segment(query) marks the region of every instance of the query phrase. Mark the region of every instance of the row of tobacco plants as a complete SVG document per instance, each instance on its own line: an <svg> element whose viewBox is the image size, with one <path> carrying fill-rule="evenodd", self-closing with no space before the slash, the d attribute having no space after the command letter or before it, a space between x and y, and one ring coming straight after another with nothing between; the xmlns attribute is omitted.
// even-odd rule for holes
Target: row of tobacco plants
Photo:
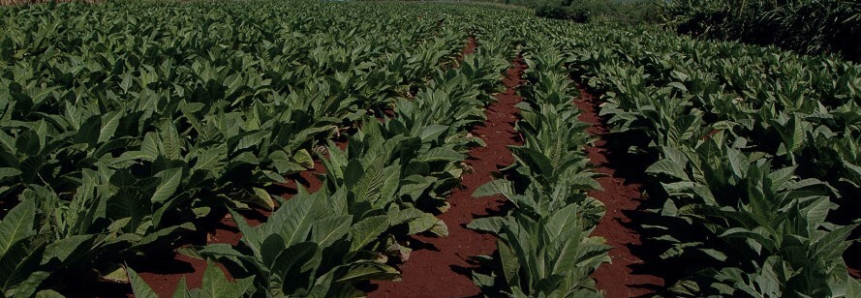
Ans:
<svg viewBox="0 0 861 298"><path fill-rule="evenodd" d="M861 69L859 65L823 57L800 56L774 49L721 42L704 42L660 32L570 26L549 22L546 29L554 35L573 72L605 100L600 112L631 153L649 161L647 194L657 220L642 225L656 235L653 243L666 249L660 258L675 261L678 278L665 295L673 297L861 297L861 283L848 275L843 256L852 243L851 234L858 226L857 200L861 192Z"/></svg>
<svg viewBox="0 0 861 298"><path fill-rule="evenodd" d="M694 40L662 32L579 25L530 17L526 11L466 4L276 2L135 3L119 1L95 5L71 4L0 7L0 276L0 297L57 296L90 276L121 281L130 278L136 296L155 296L133 269L157 252L175 250L207 222L231 214L243 235L240 245L213 244L179 249L184 254L207 258L228 268L233 283L211 265L204 275L205 290L189 290L181 282L176 296L243 297L362 297L355 285L368 279L396 279L399 273L388 264L406 259L410 253L397 239L417 233L447 234L446 225L431 215L448 209L444 198L459 182L466 150L483 142L467 133L468 126L484 122L484 109L500 86L501 73L519 52L528 66L518 127L525 144L511 148L516 160L499 179L478 189L475 196L504 194L515 207L503 216L476 220L469 226L499 236L497 254L477 257L491 270L474 274L474 280L490 297L601 297L589 275L607 259L608 247L590 233L604 212L601 204L585 194L597 186L582 149L590 141L571 101L577 93L569 73L603 96L602 113L629 153L649 162L646 191L655 219L647 225L666 265L680 264L667 297L860 297L861 284L848 276L843 256L857 227L857 198L861 196L861 77L861 66L825 57L808 57L766 48ZM288 201L277 191L290 175L310 169L316 159L326 165L322 189L312 194L300 188ZM263 225L250 226L242 216L252 207L275 210ZM478 37L478 53L458 59L469 33Z"/></svg>
<svg viewBox="0 0 861 298"><path fill-rule="evenodd" d="M474 258L490 269L490 274L478 272L472 276L487 297L602 297L590 275L598 266L609 261L609 246L603 244L605 239L589 236L604 214L604 205L595 199L587 196L587 191L601 188L589 168L589 161L584 148L591 140L585 129L590 125L577 120L580 111L573 105L573 98L579 91L569 76L562 53L553 47L541 47L552 42L541 35L527 38L523 58L527 65L525 86L520 90L525 100L518 105L522 119L515 126L524 139L524 145L510 147L516 162L501 171L505 179L497 179L477 189L473 195L479 197L503 195L514 207L503 216L475 219L468 227L498 236L498 251L492 256L478 256Z"/></svg>
<svg viewBox="0 0 861 298"><path fill-rule="evenodd" d="M503 194L515 207L504 216L477 220L470 227L499 236L498 254L479 257L491 270L490 274L474 274L475 282L491 297L586 297L597 294L588 276L606 257L606 248L588 235L603 209L584 193L595 187L581 149L589 140L572 114L578 113L569 103L574 95L568 73L602 98L601 116L613 130L613 149L645 162L648 221L639 223L656 261L652 268L676 268L665 276L669 283L661 297L861 297L861 283L848 274L844 255L856 239L859 220L857 199L861 193L861 65L828 57L800 56L790 52L730 42L707 42L649 29L590 26L498 14L505 22L479 21L512 31L522 45L529 67L518 129L525 137L525 146L511 148L518 162L503 171L507 179L499 179L477 190L476 196Z"/></svg>
<svg viewBox="0 0 861 298"><path fill-rule="evenodd" d="M229 283L216 266L209 266L204 277L205 290L188 290L182 281L176 293L220 297L361 297L354 285L369 279L397 279L398 273L386 260L407 258L409 250L395 240L397 236L426 232L445 236L447 226L431 214L446 210L445 195L459 182L465 150L482 142L467 133L467 126L484 121L483 108L500 85L501 72L508 67L509 46L490 31L479 40L490 49L457 61L467 36L455 13L432 6L422 12L401 4L352 4L290 3L261 1L252 3L129 3L37 5L2 8L0 43L0 201L5 210L0 218L0 297L56 296L90 276L123 282L129 276L136 296L151 297L155 295L133 268L155 254L177 248L206 221L231 213L243 236L240 245L213 244L180 251L224 264L236 282ZM284 177L311 168L317 158L327 167L321 190L312 194L302 189L288 201L273 186L287 182ZM275 209L266 223L251 227L239 213L252 208ZM333 139L347 140L347 149L340 150Z"/></svg>

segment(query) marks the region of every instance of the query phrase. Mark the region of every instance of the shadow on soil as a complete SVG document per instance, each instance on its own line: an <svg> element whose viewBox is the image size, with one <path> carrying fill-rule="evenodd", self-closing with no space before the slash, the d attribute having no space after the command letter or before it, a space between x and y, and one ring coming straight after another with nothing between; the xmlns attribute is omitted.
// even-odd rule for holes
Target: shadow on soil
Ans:
<svg viewBox="0 0 861 298"><path fill-rule="evenodd" d="M852 234L849 239L859 240L853 244L843 254L844 260L849 270L850 275L857 279L861 279L861 227L858 227ZM852 224L852 222L858 220L858 210L861 210L861 201L855 200L847 200L840 203L840 207L829 215L829 221L844 225ZM845 198L859 198L855 193L850 196L846 196Z"/></svg>
<svg viewBox="0 0 861 298"><path fill-rule="evenodd" d="M93 280L83 282L75 283L67 289L60 293L67 297L86 298L109 298L134 297L130 284L126 284L107 282L100 282Z"/></svg>
<svg viewBox="0 0 861 298"><path fill-rule="evenodd" d="M471 267L467 267L454 265L450 266L451 270L456 273L465 277L472 278L474 273L477 273L487 275L492 275L493 268L498 265L494 264L480 262L477 258L472 257L467 260ZM495 297L502 297L501 289L495 287L491 288L486 287L481 290L482 294L456 298L472 298ZM492 260L499 260L498 250L495 250L492 254ZM502 284L502 280L498 280L497 284Z"/></svg>
<svg viewBox="0 0 861 298"><path fill-rule="evenodd" d="M629 223L618 221L623 226L636 232L641 244L626 244L632 255L642 259L642 263L629 266L633 275L647 275L656 276L664 280L665 287L649 284L634 284L629 286L636 288L648 289L651 293L635 298L645 298L664 292L667 287L673 284L685 275L679 268L684 268L683 264L673 264L678 262L664 260L659 256L670 247L663 243L653 239L664 234L659 230L646 229L649 225L669 226L673 225L660 216L646 210L661 208L659 200L651 200L645 194L643 199L638 199L638 207L634 210L625 210L621 211L630 219ZM637 148L648 148L649 138L637 132L621 133L604 132L601 139L605 141L599 148L603 150L607 160L604 164L600 165L614 170L613 176L624 180L626 184L642 185L641 190L647 193L661 193L652 191L655 186L651 185L645 171L655 160L657 156L655 152L644 151ZM601 122L607 127L606 120L602 118ZM589 104L597 104L593 98Z"/></svg>
<svg viewBox="0 0 861 298"><path fill-rule="evenodd" d="M659 257L669 246L653 239L664 234L658 230L650 230L643 227L648 226L681 227L682 225L670 219L645 210L650 209L660 209L663 201L660 197L664 193L660 186L650 182L645 171L656 158L656 152L628 152L632 145L636 145L640 148L647 148L649 139L641 134L631 133L607 133L602 137L606 142L601 148L605 151L608 162L602 166L614 169L616 177L624 179L631 184L642 184L644 192L653 195L654 199L642 199L637 210L629 211L624 211L631 221L622 225L637 232L641 241L642 245L627 245L634 255L642 259L645 263L631 266L634 274L646 274L653 275L663 278L666 286L662 288L651 285L639 285L660 294L681 279L694 274L680 268L687 268L684 260L664 260ZM857 240L843 255L850 275L857 279L861 279L861 226L850 236L849 240ZM848 200L840 203L840 207L829 215L828 221L843 225L851 224L858 219L857 210L861 210L861 201L855 200ZM653 297L649 294L637 298ZM601 119L607 128L606 119Z"/></svg>

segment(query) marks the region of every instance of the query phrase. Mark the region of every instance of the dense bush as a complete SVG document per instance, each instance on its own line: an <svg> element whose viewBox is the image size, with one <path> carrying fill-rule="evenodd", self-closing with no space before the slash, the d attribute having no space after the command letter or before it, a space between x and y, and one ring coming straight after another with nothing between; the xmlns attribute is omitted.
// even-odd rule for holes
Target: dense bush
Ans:
<svg viewBox="0 0 861 298"><path fill-rule="evenodd" d="M561 19L569 19L566 9L563 6L546 3L537 7L535 11L536 15L550 18Z"/></svg>
<svg viewBox="0 0 861 298"><path fill-rule="evenodd" d="M861 61L861 43L858 38L861 34L861 2L841 0L730 0L724 1L702 0L633 1L615 0L503 0L505 3L533 7L537 16L570 20L582 23L619 24L669 24L670 28L680 33L701 37L728 40L735 40L758 45L774 45L805 54L835 54L852 61Z"/></svg>
<svg viewBox="0 0 861 298"><path fill-rule="evenodd" d="M673 17L675 29L682 33L712 38L734 40L763 45L774 45L808 54L834 53L855 61L861 60L861 43L858 38L861 34L861 3L842 0L768 0L760 1L738 0L717 1L703 0L673 0L667 6L667 12Z"/></svg>
<svg viewBox="0 0 861 298"><path fill-rule="evenodd" d="M662 7L658 2L648 1L625 1L603 0L564 0L558 1L538 2L536 9L536 15L544 17L560 19L566 19L582 23L625 24L659 23L662 19Z"/></svg>

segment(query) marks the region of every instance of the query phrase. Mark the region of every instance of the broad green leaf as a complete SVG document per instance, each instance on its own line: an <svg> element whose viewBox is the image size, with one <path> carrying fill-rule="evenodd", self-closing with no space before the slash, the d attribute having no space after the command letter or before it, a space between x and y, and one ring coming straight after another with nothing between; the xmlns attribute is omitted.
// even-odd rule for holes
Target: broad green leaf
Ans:
<svg viewBox="0 0 861 298"><path fill-rule="evenodd" d="M272 200L272 196L265 190L261 188L253 188L254 194L252 202L260 206L269 210L273 210L275 206L275 202Z"/></svg>
<svg viewBox="0 0 861 298"><path fill-rule="evenodd" d="M23 173L19 170L14 168L4 167L0 169L0 180L2 180L11 177L15 177Z"/></svg>
<svg viewBox="0 0 861 298"><path fill-rule="evenodd" d="M324 211L320 209L318 204L315 204L317 197L307 195L303 196L297 195L283 204L269 220L284 220L278 223L279 230L271 231L280 233L288 246L298 243L306 241L311 231L314 222L319 219ZM267 222L267 227L272 225Z"/></svg>
<svg viewBox="0 0 861 298"><path fill-rule="evenodd" d="M344 238L349 233L352 220L350 216L334 216L328 218L322 219L315 222L312 231L312 241L318 244L322 248L328 247L334 242Z"/></svg>
<svg viewBox="0 0 861 298"><path fill-rule="evenodd" d="M110 112L106 114L102 115L102 126L99 133L98 143L104 143L108 141L113 138L116 131L119 125L121 119L123 115L122 112L116 111L114 112Z"/></svg>
<svg viewBox="0 0 861 298"><path fill-rule="evenodd" d="M513 189L513 185L510 181L506 180L499 179L497 180L493 180L487 183L480 186L473 192L472 197L477 198L492 196L501 194L503 195L510 194L514 193Z"/></svg>
<svg viewBox="0 0 861 298"><path fill-rule="evenodd" d="M30 284L34 286L33 291L37 288L42 280L47 277L47 273L41 274L37 272L43 256L47 239L38 235L23 239L14 243L4 254L0 255L0 292L4 289L9 289L14 285L30 280Z"/></svg>
<svg viewBox="0 0 861 298"><path fill-rule="evenodd" d="M316 166L314 166L314 161L312 157L307 150L303 149L296 151L293 155L293 160L298 164L307 169L312 169Z"/></svg>
<svg viewBox="0 0 861 298"><path fill-rule="evenodd" d="M157 133L149 132L144 135L143 141L141 145L140 151L147 156L147 160L152 161L156 159L160 154Z"/></svg>
<svg viewBox="0 0 861 298"><path fill-rule="evenodd" d="M10 210L8 214L4 217L0 223L0 256L4 255L14 243L32 235L36 232L33 229L36 211L36 206L33 199L26 199Z"/></svg>
<svg viewBox="0 0 861 298"><path fill-rule="evenodd" d="M352 243L351 246L351 250L356 250L362 248L369 243L377 239L377 237L389 228L388 219L384 214L380 216L377 216L366 218L352 226L350 231Z"/></svg>
<svg viewBox="0 0 861 298"><path fill-rule="evenodd" d="M172 296L172 298L192 298L192 297L187 288L186 276L184 275L183 275L178 283L176 288Z"/></svg>
<svg viewBox="0 0 861 298"><path fill-rule="evenodd" d="M132 287L135 297L144 298L158 298L157 294L153 290L132 268L127 268L128 276L131 283Z"/></svg>
<svg viewBox="0 0 861 298"><path fill-rule="evenodd" d="M202 284L200 291L203 297L214 298L238 298L243 296L249 289L251 284L250 279L246 279L238 280L234 283L229 282L221 268L215 263L211 261L207 261L207 266L204 272Z"/></svg>
<svg viewBox="0 0 861 298"><path fill-rule="evenodd" d="M487 232L497 234L499 234L502 226L507 222L503 217L486 217L484 218L477 218L473 220L469 223L467 227L471 229L483 232Z"/></svg>
<svg viewBox="0 0 861 298"><path fill-rule="evenodd" d="M680 164L668 159L662 159L649 166L646 170L647 173L658 174L663 174L680 179L684 181L689 181L687 174L685 172L684 165Z"/></svg>
<svg viewBox="0 0 861 298"><path fill-rule="evenodd" d="M541 152L535 149L526 147L509 147L513 154L527 166L537 175L550 176L554 175L554 168L550 159Z"/></svg>
<svg viewBox="0 0 861 298"><path fill-rule="evenodd" d="M285 294L289 294L300 287L305 286L307 276L302 276L310 273L306 265L311 262L318 248L316 244L311 242L303 242L290 246L279 254L270 266L270 282L269 286L271 290L279 290Z"/></svg>
<svg viewBox="0 0 861 298"><path fill-rule="evenodd" d="M161 141L158 145L160 149L159 152L163 153L165 157L171 160L181 160L182 142L174 124L169 122L165 122L159 131L159 134ZM149 152L152 148L147 147L145 150L142 145L142 151Z"/></svg>
<svg viewBox="0 0 861 298"><path fill-rule="evenodd" d="M352 187L358 183L362 178L365 174L365 170L364 167L359 160L353 159L349 161L344 172L344 182L347 187Z"/></svg>
<svg viewBox="0 0 861 298"><path fill-rule="evenodd" d="M279 150L269 155L272 164L278 172L283 175L299 172L305 170L306 168L299 164L293 161L287 153L283 151Z"/></svg>
<svg viewBox="0 0 861 298"><path fill-rule="evenodd" d="M464 159L464 155L454 150L444 147L436 147L419 156L416 160L423 162L445 161L450 162L459 161Z"/></svg>
<svg viewBox="0 0 861 298"><path fill-rule="evenodd" d="M156 203L163 203L173 195L182 182L183 174L183 168L170 168L172 169L163 170L154 176L161 179L160 183L150 199L151 202Z"/></svg>
<svg viewBox="0 0 861 298"><path fill-rule="evenodd" d="M526 264L522 264L514 250L501 240L497 240L498 245L497 245L499 253L501 266L502 266L503 276L509 285L514 285L518 283L518 273L521 265L528 265Z"/></svg>
<svg viewBox="0 0 861 298"><path fill-rule="evenodd" d="M94 241L96 236L94 235L76 235L51 243L47 246L42 261L43 264L47 264L53 260L56 260L62 263L68 261L70 258L75 259L86 254L86 250L92 247Z"/></svg>
<svg viewBox="0 0 861 298"><path fill-rule="evenodd" d="M346 282L351 281L353 282L371 280L392 280L397 278L401 275L396 269L388 265L372 261L360 261L347 265L345 273L341 274L336 281L339 282Z"/></svg>
<svg viewBox="0 0 861 298"><path fill-rule="evenodd" d="M37 292L35 297L38 298L64 298L66 297L61 294L53 290L42 290L38 292Z"/></svg>

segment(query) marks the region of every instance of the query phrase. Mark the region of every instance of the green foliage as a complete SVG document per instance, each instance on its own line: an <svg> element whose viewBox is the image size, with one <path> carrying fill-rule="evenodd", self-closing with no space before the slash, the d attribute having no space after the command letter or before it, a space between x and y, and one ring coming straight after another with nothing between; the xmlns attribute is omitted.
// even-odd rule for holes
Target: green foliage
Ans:
<svg viewBox="0 0 861 298"><path fill-rule="evenodd" d="M100 5L67 4L3 8L0 73L0 200L17 207L4 218L4 250L4 297L29 297L41 289L63 290L62 276L82 276L84 272L112 272L141 255L172 249L177 238L195 230L200 218L253 207L276 210L278 221L295 222L295 226L274 223L256 239L251 228L244 229L243 248L208 247L185 252L248 266L234 274L253 276L251 295L295 296L313 293L327 297L356 297L355 283L372 278L393 279L398 272L380 262L380 257L406 258L408 252L393 236L429 232L445 236L448 228L430 213L445 207L444 196L456 185L467 148L481 143L466 134L466 126L483 121L483 108L497 88L511 46L488 33L488 52L456 62L467 35L460 26L443 24L440 19L458 19L461 13L449 12L420 12L385 3L383 11L363 4L285 3L261 1L251 7L240 3L161 3L113 2ZM290 175L314 167L314 152L329 145L329 155L315 156L328 166L324 189L316 198L332 205L302 210L336 217L302 217L291 204L280 203L267 191ZM308 259L287 260L253 253L265 247L308 254ZM351 140L348 152L340 152L330 139L340 137ZM345 225L360 230L341 234ZM398 115L390 119L384 116L388 109ZM369 16L381 22L363 22Z"/></svg>
<svg viewBox="0 0 861 298"><path fill-rule="evenodd" d="M674 19L674 24L679 32L712 38L734 40L763 45L774 45L808 54L836 54L853 61L861 60L861 45L856 41L861 32L861 4L852 1L832 0L784 0L750 1L738 0L730 1L675 0L667 3L667 11Z"/></svg>
<svg viewBox="0 0 861 298"><path fill-rule="evenodd" d="M631 138L627 150L654 162L647 170L653 185L647 187L659 223L648 227L657 235L654 242L668 249L660 257L684 262L688 268L667 295L673 297L848 297L857 291L858 282L848 276L842 256L852 241L849 237L858 224L839 225L829 221L829 213L858 195L855 154L846 154L846 149L856 146L859 133L859 65L826 58L802 57L773 49L745 46L735 43L702 42L655 32L604 31L587 33L570 32L562 47L570 51L569 61L592 88L605 93L601 112L617 133Z"/></svg>
<svg viewBox="0 0 861 298"><path fill-rule="evenodd" d="M517 213L505 218L495 218L473 221L469 228L492 233L498 236L498 258L493 267L498 276L494 277L478 274L474 278L477 284L484 289L486 295L496 297L570 297L603 297L594 288L594 282L589 276L596 267L610 260L606 253L610 248L603 244L603 238L587 237L591 230L584 227L578 206L572 204L540 219L534 219L522 213ZM504 288L504 294L496 294L492 291L499 287Z"/></svg>
<svg viewBox="0 0 861 298"><path fill-rule="evenodd" d="M469 224L469 228L498 235L498 251L495 255L476 257L493 270L490 275L474 273L473 279L487 297L602 297L590 276L597 267L610 260L607 251L611 248L603 244L604 238L590 237L591 232L604 213L603 205L595 199L586 196L586 191L601 188L587 166L588 160L582 149L591 140L584 130L588 125L577 120L578 110L573 106L572 97L577 90L565 71L564 56L551 48L530 50L524 54L527 65L528 84L523 93L525 101L517 106L521 109L522 120L517 123L516 129L525 136L525 145L509 147L517 161L507 169L511 180L495 180L480 187L473 193L474 197L501 195L507 198L516 208L504 217L479 218ZM548 43L543 37L529 37L528 42L536 45Z"/></svg>
<svg viewBox="0 0 861 298"><path fill-rule="evenodd" d="M0 7L0 201L9 208L0 221L0 297L59 297L66 279L84 272L120 272L140 256L176 248L176 239L195 230L200 218L230 213L244 234L239 246L216 244L179 250L185 254L220 261L238 281L230 284L211 262L200 291L178 286L176 297L361 297L355 285L367 280L397 278L398 272L387 261L408 259L409 250L396 239L421 232L446 237L449 227L431 214L448 209L445 198L463 174L466 150L484 143L467 132L485 119L484 108L500 90L501 74L520 53L528 66L517 128L525 143L511 148L517 162L503 170L509 180L496 180L475 191L475 196L503 195L516 206L508 215L473 221L470 227L498 235L500 249L495 255L477 257L491 272L472 276L489 297L601 297L589 275L608 258L602 239L589 236L605 209L585 192L599 188L582 149L591 140L570 101L577 93L569 72L603 96L602 114L632 154L650 162L649 200L662 207L652 211L668 224L654 226L666 258L686 261L690 270L666 294L675 297L858 297L859 283L847 275L842 256L857 225L829 222L832 212L861 195L860 66L829 57L805 57L782 51L728 42L705 42L648 29L590 26L531 17L527 11L472 4L257 2L144 3L120 1L95 5L69 4ZM794 40L813 51L832 47L825 35L853 27L855 10L826 1L801 1L755 10L739 5L746 19L792 28L778 33L801 32ZM560 2L560 13L574 13L591 23L623 23L661 16L652 4L597 1ZM293 174L312 168L317 160L326 166L322 189L312 195L303 190L287 201L269 192ZM274 210L267 222L252 228L239 212L253 207ZM136 294L145 297L153 293L131 268L126 268ZM458 57L468 34L476 37L480 46L474 55ZM798 11L810 11L830 21L799 25ZM829 29L810 37L817 24ZM678 24L690 21L676 11ZM344 150L334 140L349 142Z"/></svg>
<svg viewBox="0 0 861 298"><path fill-rule="evenodd" d="M550 0L546 1L514 1L513 3L534 8L536 16L557 19L569 20L580 23L593 23L611 25L628 25L659 24L665 21L663 6L660 1L644 0L627 1L611 0Z"/></svg>
<svg viewBox="0 0 861 298"><path fill-rule="evenodd" d="M204 272L201 288L197 289L187 289L185 277L181 279L172 297L177 298L187 297L202 298L236 298L245 297L253 291L251 278L246 278L231 282L227 279L223 271L213 262L207 262L207 267ZM157 298L158 296L146 282L131 268L127 268L128 276L132 286L135 297L148 298Z"/></svg>
<svg viewBox="0 0 861 298"><path fill-rule="evenodd" d="M282 201L278 210L271 215L267 222L253 227L249 226L241 215L233 212L233 217L242 235L241 246L236 247L226 244L212 244L201 249L198 253L205 257L215 258L235 269L231 271L234 275L254 277L254 287L276 297L354 297L357 291L350 286L358 281L370 279L390 279L399 275L395 269L367 258L374 255L373 251L361 250L391 226L402 222L390 222L383 216L356 217L339 209L338 200L326 200L325 191L310 195L301 190L299 194L287 201ZM398 217L405 221L411 218Z"/></svg>

